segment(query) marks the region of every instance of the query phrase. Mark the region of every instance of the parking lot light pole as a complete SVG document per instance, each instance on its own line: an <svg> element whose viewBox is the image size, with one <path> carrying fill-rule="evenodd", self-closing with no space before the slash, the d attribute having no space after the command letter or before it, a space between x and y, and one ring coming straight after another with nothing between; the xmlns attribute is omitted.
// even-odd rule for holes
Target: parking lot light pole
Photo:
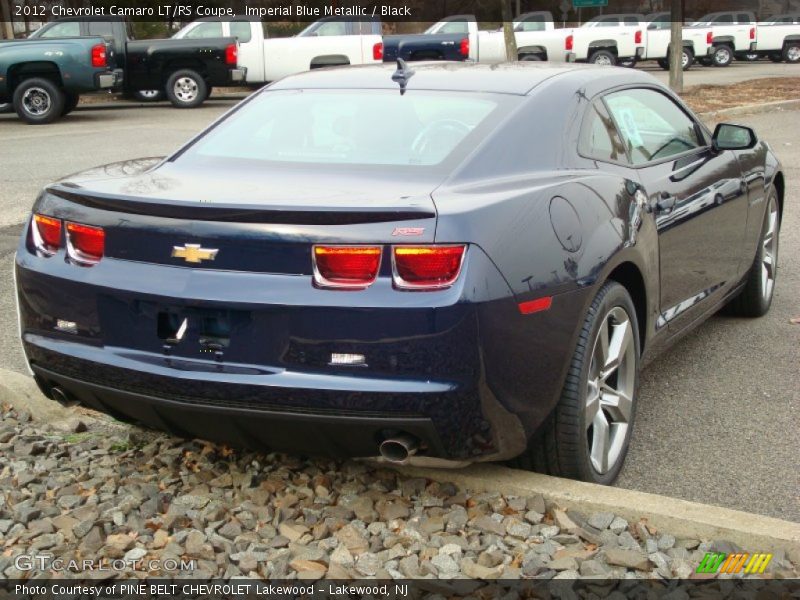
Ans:
<svg viewBox="0 0 800 600"><path fill-rule="evenodd" d="M669 83L670 87L675 93L683 93L683 67L682 63L683 49L682 31L683 23L683 13L682 0L671 0L671 35L669 61L670 72L669 77Z"/></svg>

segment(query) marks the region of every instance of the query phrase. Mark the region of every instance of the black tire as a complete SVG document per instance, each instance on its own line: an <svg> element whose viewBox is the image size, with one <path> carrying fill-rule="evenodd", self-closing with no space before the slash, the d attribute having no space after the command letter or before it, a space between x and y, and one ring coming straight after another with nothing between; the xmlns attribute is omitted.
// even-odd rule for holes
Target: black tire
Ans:
<svg viewBox="0 0 800 600"><path fill-rule="evenodd" d="M541 56L537 54L528 53L526 54L521 54L519 57L519 61L541 61L543 60Z"/></svg>
<svg viewBox="0 0 800 600"><path fill-rule="evenodd" d="M774 294L774 289L777 273L780 224L780 217L776 192L773 188L768 196L766 212L763 221L758 247L755 258L746 278L746 283L740 294L729 303L727 312L734 315L753 318L763 316L769 311ZM775 244L770 245L768 238L771 234L770 240ZM764 275L766 270L767 279Z"/></svg>
<svg viewBox="0 0 800 600"><path fill-rule="evenodd" d="M782 55L782 59L788 63L795 64L800 63L800 43L796 42L791 42L784 47Z"/></svg>
<svg viewBox="0 0 800 600"><path fill-rule="evenodd" d="M48 79L40 78L31 78L20 83L15 90L13 97L13 106L19 117L29 124L48 124L60 118L62 114L65 102L65 94L57 85Z"/></svg>
<svg viewBox="0 0 800 600"><path fill-rule="evenodd" d="M774 63L779 63L783 62L783 57L781 53L773 53L768 55L769 60Z"/></svg>
<svg viewBox="0 0 800 600"><path fill-rule="evenodd" d="M657 59L657 64L664 70L669 70L669 63L667 59Z"/></svg>
<svg viewBox="0 0 800 600"><path fill-rule="evenodd" d="M213 91L213 87L209 86L207 86L206 94L205 96L205 100L206 100L211 96Z"/></svg>
<svg viewBox="0 0 800 600"><path fill-rule="evenodd" d="M736 56L737 60L748 62L754 62L759 60L760 56L756 53L751 53L750 52L746 53L740 54Z"/></svg>
<svg viewBox="0 0 800 600"><path fill-rule="evenodd" d="M615 66L617 63L617 58L615 54L608 50L601 49L599 50L594 50L589 57L588 62L594 64L601 64L609 66Z"/></svg>
<svg viewBox="0 0 800 600"><path fill-rule="evenodd" d="M73 111L77 106L81 97L78 94L68 93L65 97L64 107L63 107L61 115L62 117L67 115Z"/></svg>
<svg viewBox="0 0 800 600"><path fill-rule="evenodd" d="M705 56L698 59L697 58L697 62L703 66L712 66L713 64L713 60L709 57Z"/></svg>
<svg viewBox="0 0 800 600"><path fill-rule="evenodd" d="M624 59L620 59L617 64L622 67L629 68L635 68L637 61L635 58L628 58Z"/></svg>
<svg viewBox="0 0 800 600"><path fill-rule="evenodd" d="M689 48L683 48L682 61L683 66L682 69L683 71L687 71L693 66L694 62L694 55L693 51Z"/></svg>
<svg viewBox="0 0 800 600"><path fill-rule="evenodd" d="M164 92L161 90L135 90L131 95L134 100L147 103L160 101L164 99Z"/></svg>
<svg viewBox="0 0 800 600"><path fill-rule="evenodd" d="M170 102L177 108L193 108L198 106L204 102L207 96L207 85L204 79L195 71L188 69L182 69L174 73L168 78L166 86L166 95Z"/></svg>
<svg viewBox="0 0 800 600"><path fill-rule="evenodd" d="M714 51L712 55L712 64L716 67L726 67L730 65L734 57L733 49L728 44L720 44L714 48Z"/></svg>
<svg viewBox="0 0 800 600"><path fill-rule="evenodd" d="M634 422L639 375L639 360L640 354L639 331L635 309L631 297L623 286L612 280L603 285L595 297L585 317L571 361L560 399L555 409L531 440L525 453L511 462L513 466L557 476L566 477L607 485L614 481L622 468L627 451ZM617 457L604 473L596 469L590 457L589 425L587 421L587 399L590 387L590 370L597 366L594 359L598 351L598 342L601 326L608 327L614 314L627 314L630 354L626 353L624 380L629 382L631 403L627 424L621 436ZM605 407L599 412L604 420L607 412ZM592 437L595 432L592 424Z"/></svg>

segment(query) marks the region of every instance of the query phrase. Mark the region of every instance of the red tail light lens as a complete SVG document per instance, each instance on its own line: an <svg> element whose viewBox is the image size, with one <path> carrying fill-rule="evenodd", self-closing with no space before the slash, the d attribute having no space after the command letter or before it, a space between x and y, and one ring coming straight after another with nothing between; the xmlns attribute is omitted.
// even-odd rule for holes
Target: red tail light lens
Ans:
<svg viewBox="0 0 800 600"><path fill-rule="evenodd" d="M33 237L35 248L45 256L53 256L61 246L61 234L62 224L61 220L34 213L33 220Z"/></svg>
<svg viewBox="0 0 800 600"><path fill-rule="evenodd" d="M574 36L572 35L568 35L565 39L565 49L569 51L572 51L574 46Z"/></svg>
<svg viewBox="0 0 800 600"><path fill-rule="evenodd" d="M237 66L238 62L238 45L234 43L227 46L225 52L225 64L232 66Z"/></svg>
<svg viewBox="0 0 800 600"><path fill-rule="evenodd" d="M635 44L641 44L642 42L642 31L638 29L635 33Z"/></svg>
<svg viewBox="0 0 800 600"><path fill-rule="evenodd" d="M749 31L749 38L750 40L754 40L756 37L756 31L755 27L751 27Z"/></svg>
<svg viewBox="0 0 800 600"><path fill-rule="evenodd" d="M713 33L712 31L708 31L707 34L706 40L707 44L711 45L713 42Z"/></svg>
<svg viewBox="0 0 800 600"><path fill-rule="evenodd" d="M459 48L460 55L465 58L469 58L470 49L470 45L469 38L467 37L461 40Z"/></svg>
<svg viewBox="0 0 800 600"><path fill-rule="evenodd" d="M451 286L457 279L460 273L466 247L465 245L454 245L450 246L393 246L393 263L394 283L397 288L418 290L425 289L439 289Z"/></svg>
<svg viewBox="0 0 800 600"><path fill-rule="evenodd" d="M91 49L91 61L92 67L100 68L107 67L107 54L105 44L96 44Z"/></svg>
<svg viewBox="0 0 800 600"><path fill-rule="evenodd" d="M68 222L66 223L67 235L67 248L69 257L80 264L87 265L93 265L100 261L104 253L105 234L103 228Z"/></svg>
<svg viewBox="0 0 800 600"><path fill-rule="evenodd" d="M373 283L377 278L380 265L382 250L381 246L313 246L314 281L317 286L325 288L364 289Z"/></svg>
<svg viewBox="0 0 800 600"><path fill-rule="evenodd" d="M373 45L372 54L374 60L383 60L383 42L378 42Z"/></svg>

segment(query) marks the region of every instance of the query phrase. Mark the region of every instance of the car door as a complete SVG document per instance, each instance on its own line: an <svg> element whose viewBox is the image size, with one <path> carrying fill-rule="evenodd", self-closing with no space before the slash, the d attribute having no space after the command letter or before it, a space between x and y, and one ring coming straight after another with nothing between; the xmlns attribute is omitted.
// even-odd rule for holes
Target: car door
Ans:
<svg viewBox="0 0 800 600"><path fill-rule="evenodd" d="M747 192L735 152L713 150L706 132L684 108L668 95L658 89L640 87L615 91L605 96L604 100L624 142L630 163L635 169L649 199L648 206L654 216L658 233L660 265L660 325L670 324L678 328L697 317L715 300L736 284L741 273L742 250L747 221Z"/></svg>

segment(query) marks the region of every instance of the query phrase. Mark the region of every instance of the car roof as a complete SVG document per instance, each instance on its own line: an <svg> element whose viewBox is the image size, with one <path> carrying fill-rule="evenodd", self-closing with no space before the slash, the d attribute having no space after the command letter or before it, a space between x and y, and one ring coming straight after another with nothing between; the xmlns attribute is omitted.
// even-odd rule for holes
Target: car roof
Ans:
<svg viewBox="0 0 800 600"><path fill-rule="evenodd" d="M635 70L627 69L613 69L607 66L560 64L533 61L495 64L436 61L407 63L407 68L414 73L407 79L406 90L419 90L498 93L502 94L525 95L542 82L554 77L569 76L577 85L604 76L627 74L629 80L651 83L656 79ZM392 75L397 69L396 63L384 63L380 65L371 65L318 69L286 77L269 86L269 90L292 89L398 89L398 83L392 80Z"/></svg>

